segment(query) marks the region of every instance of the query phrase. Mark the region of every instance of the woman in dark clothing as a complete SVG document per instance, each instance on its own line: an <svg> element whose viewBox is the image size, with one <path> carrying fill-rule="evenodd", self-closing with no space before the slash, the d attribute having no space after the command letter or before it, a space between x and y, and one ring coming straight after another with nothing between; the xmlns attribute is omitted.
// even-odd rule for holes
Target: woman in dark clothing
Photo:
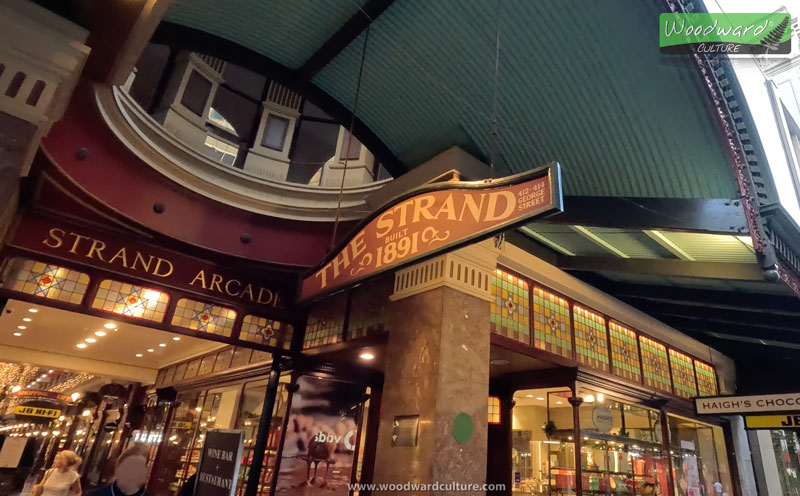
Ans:
<svg viewBox="0 0 800 496"><path fill-rule="evenodd" d="M196 474L191 475L181 487L179 491L177 496L193 496L196 482Z"/></svg>
<svg viewBox="0 0 800 496"><path fill-rule="evenodd" d="M147 452L137 447L131 447L121 454L117 461L114 480L112 484L96 489L86 494L86 496L150 496L145 491L145 485L147 481L147 463L148 459Z"/></svg>

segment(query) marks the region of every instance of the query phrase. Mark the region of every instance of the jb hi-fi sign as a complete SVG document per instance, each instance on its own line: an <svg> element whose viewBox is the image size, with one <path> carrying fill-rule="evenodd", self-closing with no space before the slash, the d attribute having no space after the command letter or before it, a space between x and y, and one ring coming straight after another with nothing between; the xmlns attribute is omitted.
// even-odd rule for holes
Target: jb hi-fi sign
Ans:
<svg viewBox="0 0 800 496"><path fill-rule="evenodd" d="M345 288L369 277L491 236L537 217L561 211L562 205L559 163L553 164L530 172L499 179L479 181L450 181L423 186L395 199L365 220L331 256L305 276L301 284L300 300L308 301Z"/></svg>

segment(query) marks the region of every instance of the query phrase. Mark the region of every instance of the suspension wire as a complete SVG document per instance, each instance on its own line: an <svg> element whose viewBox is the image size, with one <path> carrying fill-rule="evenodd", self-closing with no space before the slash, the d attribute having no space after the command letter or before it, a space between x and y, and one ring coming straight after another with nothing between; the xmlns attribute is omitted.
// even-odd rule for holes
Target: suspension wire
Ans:
<svg viewBox="0 0 800 496"><path fill-rule="evenodd" d="M370 32L370 26L367 26L365 34L355 94L349 129L349 133L345 153L344 164L340 186L336 212L330 246L330 251L334 250L336 243L336 238L340 216L345 180L350 153L350 146L352 142L354 126L358 107L367 45Z"/></svg>
<svg viewBox="0 0 800 496"><path fill-rule="evenodd" d="M495 47L495 53L492 95L491 122L490 141L490 166L491 178L494 178L496 173L495 168L496 164L497 142L499 130L498 121L498 91L500 58L500 24L501 4L502 0L497 0L496 5Z"/></svg>

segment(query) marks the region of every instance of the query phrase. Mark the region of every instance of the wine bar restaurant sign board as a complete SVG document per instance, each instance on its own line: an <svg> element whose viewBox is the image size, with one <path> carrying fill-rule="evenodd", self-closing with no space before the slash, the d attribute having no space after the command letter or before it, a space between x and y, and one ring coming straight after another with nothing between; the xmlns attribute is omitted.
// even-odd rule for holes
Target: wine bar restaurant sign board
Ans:
<svg viewBox="0 0 800 496"><path fill-rule="evenodd" d="M562 211L562 201L559 163L553 163L545 167L505 178L476 181L449 181L422 186L395 198L360 224L342 245L324 261L303 278L299 300L306 301L348 287L366 278L491 236L537 217Z"/></svg>
<svg viewBox="0 0 800 496"><path fill-rule="evenodd" d="M194 496L234 496L237 484L237 480L242 453L244 434L243 430L223 430L211 429L206 434L197 473Z"/></svg>
<svg viewBox="0 0 800 496"><path fill-rule="evenodd" d="M723 396L696 398L694 401L697 414L708 414L712 415L725 414L758 413L779 412L784 411L788 412L795 411L800 412L800 393L787 393L783 394L777 394L742 396Z"/></svg>

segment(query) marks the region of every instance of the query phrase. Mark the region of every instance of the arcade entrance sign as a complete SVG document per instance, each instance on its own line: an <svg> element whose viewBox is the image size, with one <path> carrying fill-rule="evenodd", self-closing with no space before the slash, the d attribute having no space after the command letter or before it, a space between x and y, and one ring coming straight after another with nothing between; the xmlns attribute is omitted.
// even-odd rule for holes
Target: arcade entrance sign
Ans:
<svg viewBox="0 0 800 496"><path fill-rule="evenodd" d="M94 231L84 226L75 226L61 220L53 220L32 216L27 216L22 219L13 236L10 246L34 253L39 253L117 273L135 277L159 285L169 286L193 293L215 297L257 308L283 309L287 302L286 294L282 290L264 283L265 277L248 271L235 271L204 260L151 245Z"/></svg>
<svg viewBox="0 0 800 496"><path fill-rule="evenodd" d="M394 269L491 236L537 217L562 211L562 201L559 163L554 163L536 170L503 178L478 181L451 181L421 186L391 201L360 224L342 245L303 279L300 292L300 300L307 301L346 287L390 269Z"/></svg>

